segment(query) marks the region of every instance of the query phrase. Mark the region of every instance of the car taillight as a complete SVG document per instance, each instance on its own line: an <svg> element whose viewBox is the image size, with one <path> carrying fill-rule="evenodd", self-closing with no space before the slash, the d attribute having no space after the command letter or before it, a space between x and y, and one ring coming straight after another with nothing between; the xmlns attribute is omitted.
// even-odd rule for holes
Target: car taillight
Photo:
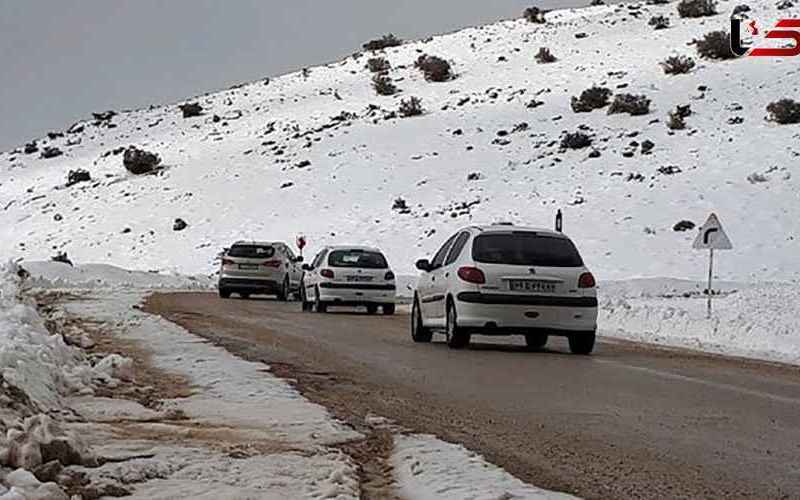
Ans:
<svg viewBox="0 0 800 500"><path fill-rule="evenodd" d="M332 270L328 269L324 269L319 272L321 276L329 279L333 279L334 277L334 273Z"/></svg>
<svg viewBox="0 0 800 500"><path fill-rule="evenodd" d="M221 260L223 266L233 265L236 263L232 260L223 258L222 261Z"/></svg>
<svg viewBox="0 0 800 500"><path fill-rule="evenodd" d="M580 275L578 285L579 288L593 288L596 286L596 282L594 276L589 272Z"/></svg>
<svg viewBox="0 0 800 500"><path fill-rule="evenodd" d="M272 261L267 261L263 262L263 265L267 267L278 268L282 265L280 260L270 260Z"/></svg>
<svg viewBox="0 0 800 500"><path fill-rule="evenodd" d="M486 281L484 273L480 269L473 267L460 267L457 273L460 279L466 282L477 284L484 284Z"/></svg>
<svg viewBox="0 0 800 500"><path fill-rule="evenodd" d="M387 271L384 277L385 280L394 280L395 278L395 276L393 272L391 271Z"/></svg>

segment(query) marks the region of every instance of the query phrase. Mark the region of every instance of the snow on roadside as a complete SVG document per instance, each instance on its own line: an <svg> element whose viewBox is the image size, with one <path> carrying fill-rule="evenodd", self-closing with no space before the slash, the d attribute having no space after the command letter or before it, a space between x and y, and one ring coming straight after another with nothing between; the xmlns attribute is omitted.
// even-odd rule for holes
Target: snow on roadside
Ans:
<svg viewBox="0 0 800 500"><path fill-rule="evenodd" d="M118 359L101 363L102 367L97 370L91 367L80 350L66 344L61 336L49 333L32 300L22 293L22 279L18 275L19 268L13 261L0 266L0 374L4 380L24 393L32 404L31 410L44 411L59 409L62 402L62 396L72 394L88 394L92 392L93 381L100 379L107 380L113 376L113 364L125 362ZM0 408L8 408L8 404L3 404Z"/></svg>
<svg viewBox="0 0 800 500"><path fill-rule="evenodd" d="M704 284L686 280L655 278L602 283L600 292L599 323L601 334L635 341L794 364L800 364L800 318L796 313L796 307L800 302L800 291L792 283L769 283L749 284L728 282L715 284L715 290L720 289L722 293L713 298L713 314L709 320L706 316L706 298L703 294Z"/></svg>
<svg viewBox="0 0 800 500"><path fill-rule="evenodd" d="M216 284L211 278L128 270L105 264L77 264L73 266L59 262L35 261L25 262L23 266L31 275L30 285L34 287L51 288L74 288L85 289L108 288L138 288L153 289L160 288L183 289L205 289L210 288Z"/></svg>
<svg viewBox="0 0 800 500"><path fill-rule="evenodd" d="M522 482L502 469L485 461L481 456L469 451L462 446L444 442L431 435L396 435L395 446L391 461L394 468L401 494L408 498L418 500L453 500L476 499L491 500L518 499L563 500L577 498L570 495L541 489Z"/></svg>

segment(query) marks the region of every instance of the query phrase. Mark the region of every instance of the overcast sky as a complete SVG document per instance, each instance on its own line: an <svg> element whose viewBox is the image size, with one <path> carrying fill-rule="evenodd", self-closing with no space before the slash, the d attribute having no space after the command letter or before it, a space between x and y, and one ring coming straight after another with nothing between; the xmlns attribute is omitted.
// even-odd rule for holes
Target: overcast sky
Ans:
<svg viewBox="0 0 800 500"><path fill-rule="evenodd" d="M6 150L52 130L61 130L96 110L133 108L171 102L216 89L338 59L357 50L364 41L391 32L407 40L505 18L518 17L531 0L161 0L0 0L0 150ZM588 3L588 0L539 0L536 5L547 8L570 7Z"/></svg>

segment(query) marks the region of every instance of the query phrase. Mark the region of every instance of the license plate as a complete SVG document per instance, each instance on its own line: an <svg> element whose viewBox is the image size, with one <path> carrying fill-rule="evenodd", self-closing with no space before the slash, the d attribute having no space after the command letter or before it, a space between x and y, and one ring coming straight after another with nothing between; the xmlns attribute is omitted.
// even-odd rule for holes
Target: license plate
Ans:
<svg viewBox="0 0 800 500"><path fill-rule="evenodd" d="M256 264L239 264L239 269L242 270L258 270L259 266Z"/></svg>
<svg viewBox="0 0 800 500"><path fill-rule="evenodd" d="M372 281L373 278L370 276L354 276L350 275L352 276L346 276L346 281L351 282L365 282Z"/></svg>
<svg viewBox="0 0 800 500"><path fill-rule="evenodd" d="M543 281L523 280L510 280L510 290L519 292L550 293L554 293L556 287L555 283Z"/></svg>

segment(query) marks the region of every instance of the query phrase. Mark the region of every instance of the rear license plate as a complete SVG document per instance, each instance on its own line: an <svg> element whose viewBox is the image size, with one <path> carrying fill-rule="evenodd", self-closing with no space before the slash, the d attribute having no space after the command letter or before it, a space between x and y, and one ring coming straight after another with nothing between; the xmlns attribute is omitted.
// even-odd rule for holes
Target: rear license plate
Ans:
<svg viewBox="0 0 800 500"><path fill-rule="evenodd" d="M346 276L346 281L351 282L365 282L372 281L372 277L370 276L355 276L349 275L351 276Z"/></svg>
<svg viewBox="0 0 800 500"><path fill-rule="evenodd" d="M523 292L554 293L556 287L555 283L543 281L525 280L510 280L510 290L512 291Z"/></svg>
<svg viewBox="0 0 800 500"><path fill-rule="evenodd" d="M242 270L258 270L259 266L256 264L239 264L239 269Z"/></svg>

